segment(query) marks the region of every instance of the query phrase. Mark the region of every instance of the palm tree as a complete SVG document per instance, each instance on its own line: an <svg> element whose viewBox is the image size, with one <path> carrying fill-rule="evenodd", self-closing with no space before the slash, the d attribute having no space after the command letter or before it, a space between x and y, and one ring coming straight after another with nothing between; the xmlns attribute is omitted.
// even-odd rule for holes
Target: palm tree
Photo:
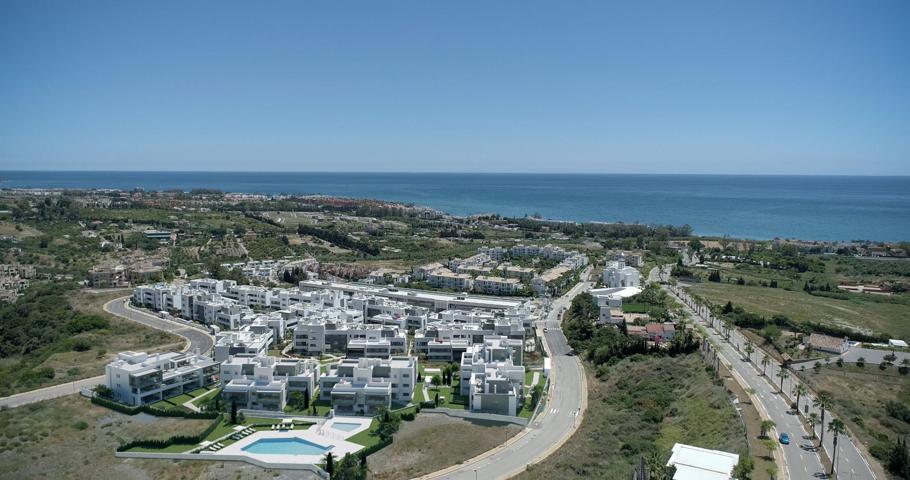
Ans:
<svg viewBox="0 0 910 480"><path fill-rule="evenodd" d="M747 356L747 361L751 362L751 355L754 351L754 348L751 342L747 342L744 347L744 351L746 352Z"/></svg>
<svg viewBox="0 0 910 480"><path fill-rule="evenodd" d="M807 387L801 383L794 385L792 393L796 396L796 409L799 413L799 403L802 396L808 393Z"/></svg>
<svg viewBox="0 0 910 480"><path fill-rule="evenodd" d="M776 376L780 378L780 393L783 393L783 381L787 378L789 377L789 372L782 366L781 366L778 371L776 375Z"/></svg>
<svg viewBox="0 0 910 480"><path fill-rule="evenodd" d="M838 448L838 439L839 435L846 434L846 428L844 423L840 420L835 418L830 421L827 429L834 435L833 440L833 446L834 452L832 456L832 463L831 470L828 475L833 475L834 473Z"/></svg>
<svg viewBox="0 0 910 480"><path fill-rule="evenodd" d="M771 360L767 354L765 354L762 359L761 362L763 368L762 371L762 376L766 376L766 367L770 364Z"/></svg>
<svg viewBox="0 0 910 480"><path fill-rule="evenodd" d="M813 401L814 406L820 409L821 415L819 424L822 425L819 445L823 444L824 436L824 423L826 410L829 410L833 402L833 400L830 393L824 391L819 393L817 397Z"/></svg>
<svg viewBox="0 0 910 480"><path fill-rule="evenodd" d="M816 433L815 428L820 422L818 414L813 412L808 415L807 422L810 426L812 437L813 439L817 437Z"/></svg>
<svg viewBox="0 0 910 480"><path fill-rule="evenodd" d="M760 435L761 438L767 438L770 430L776 426L776 423L771 420L765 420L761 422L760 427L761 430Z"/></svg>

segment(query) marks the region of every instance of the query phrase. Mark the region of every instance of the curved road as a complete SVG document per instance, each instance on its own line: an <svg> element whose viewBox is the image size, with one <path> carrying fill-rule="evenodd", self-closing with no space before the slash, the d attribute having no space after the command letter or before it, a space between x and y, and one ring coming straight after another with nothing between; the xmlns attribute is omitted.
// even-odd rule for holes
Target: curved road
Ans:
<svg viewBox="0 0 910 480"><path fill-rule="evenodd" d="M105 311L123 318L154 328L178 335L188 340L185 351L198 351L203 354L207 354L212 348L214 340L206 331L184 322L165 320L148 313L134 309L125 304L130 297L124 297L107 302L103 307ZM10 408L77 393L84 388L92 388L104 382L105 376L101 375L72 382L34 390L0 398L0 407Z"/></svg>
<svg viewBox="0 0 910 480"><path fill-rule="evenodd" d="M563 296L553 302L544 324L547 329L544 339L552 363L548 398L543 410L528 427L504 444L486 453L453 467L421 477L422 480L439 479L473 480L478 479L502 479L514 476L524 471L527 466L541 461L555 451L570 437L581 422L587 403L587 387L583 367L578 357L565 355L571 350L560 328L560 310L568 308L575 296L592 288L588 282L581 282ZM585 271L582 278L587 278L589 271Z"/></svg>

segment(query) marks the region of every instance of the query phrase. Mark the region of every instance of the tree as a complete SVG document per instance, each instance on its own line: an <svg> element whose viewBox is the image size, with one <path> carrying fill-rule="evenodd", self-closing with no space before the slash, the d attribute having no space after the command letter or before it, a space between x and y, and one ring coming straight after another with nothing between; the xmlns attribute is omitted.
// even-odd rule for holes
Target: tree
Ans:
<svg viewBox="0 0 910 480"><path fill-rule="evenodd" d="M834 452L832 456L832 466L829 475L833 475L835 467L838 450L838 440L840 435L846 434L846 428L844 423L840 420L835 418L830 421L827 430L834 435L833 440L833 446Z"/></svg>
<svg viewBox="0 0 910 480"><path fill-rule="evenodd" d="M543 385L537 384L532 388L531 395L531 408L536 407L542 395L543 391Z"/></svg>
<svg viewBox="0 0 910 480"><path fill-rule="evenodd" d="M762 358L761 363L762 367L762 376L766 376L766 368L771 362L770 358L766 353Z"/></svg>
<svg viewBox="0 0 910 480"><path fill-rule="evenodd" d="M109 386L103 384L99 384L99 385L95 387L94 391L97 396L101 398L109 399L113 399L113 392Z"/></svg>
<svg viewBox="0 0 910 480"><path fill-rule="evenodd" d="M746 352L747 356L747 361L751 362L751 354L755 351L753 346L751 342L747 342L744 347L744 351Z"/></svg>
<svg viewBox="0 0 910 480"><path fill-rule="evenodd" d="M856 362L857 367L862 368L864 368L866 359L862 356L858 358Z"/></svg>
<svg viewBox="0 0 910 480"><path fill-rule="evenodd" d="M793 388L792 392L796 397L796 409L799 413L799 406L800 400L802 396L807 394L808 390L806 386L801 383L797 383Z"/></svg>
<svg viewBox="0 0 910 480"><path fill-rule="evenodd" d="M431 383L434 387L438 389L438 387L442 385L443 381L439 374L435 374L431 379Z"/></svg>
<svg viewBox="0 0 910 480"><path fill-rule="evenodd" d="M776 423L771 420L763 420L760 425L760 431L761 429L760 436L762 438L767 438L770 431L772 429L776 426Z"/></svg>
<svg viewBox="0 0 910 480"><path fill-rule="evenodd" d="M696 252L700 252L704 247L704 245L699 239L695 238L691 240L690 240L688 244L689 248Z"/></svg>
<svg viewBox="0 0 910 480"><path fill-rule="evenodd" d="M892 446L886 467L888 471L904 478L910 478L910 455L905 438L898 438L896 442Z"/></svg>
<svg viewBox="0 0 910 480"><path fill-rule="evenodd" d="M817 438L817 433L816 435L815 427L820 424L820 420L818 414L813 412L808 415L807 422L809 424L811 433L813 439Z"/></svg>
<svg viewBox="0 0 910 480"><path fill-rule="evenodd" d="M813 405L821 411L819 424L822 425L820 439L820 445L823 444L825 430L824 429L826 411L829 410L833 403L833 400L830 393L823 391L818 394L818 395L813 401Z"/></svg>
<svg viewBox="0 0 910 480"><path fill-rule="evenodd" d="M233 400L231 404L231 409L230 416L231 424L237 424L237 409L236 400Z"/></svg>
<svg viewBox="0 0 910 480"><path fill-rule="evenodd" d="M439 396L438 392L437 392L434 397L434 407L438 408L439 404Z"/></svg>
<svg viewBox="0 0 910 480"><path fill-rule="evenodd" d="M835 362L838 367L843 368L844 363L843 358L839 357L838 358Z"/></svg>
<svg viewBox="0 0 910 480"><path fill-rule="evenodd" d="M328 452L325 456L324 462L325 466L324 469L329 475L331 479L334 471L334 458L332 453Z"/></svg>
<svg viewBox="0 0 910 480"><path fill-rule="evenodd" d="M902 375L907 375L910 371L910 358L904 358L901 362L899 367L898 368L899 373Z"/></svg>
<svg viewBox="0 0 910 480"><path fill-rule="evenodd" d="M750 455L744 454L739 456L740 457L738 462L733 471L733 477L737 480L749 480L754 469L754 463Z"/></svg>
<svg viewBox="0 0 910 480"><path fill-rule="evenodd" d="M767 448L768 452L767 458L771 461L773 453L776 450L778 445L776 439L766 438L762 440L762 444Z"/></svg>
<svg viewBox="0 0 910 480"><path fill-rule="evenodd" d="M819 373L822 367L821 363L817 361L816 361L813 366L813 369L816 374Z"/></svg>
<svg viewBox="0 0 910 480"><path fill-rule="evenodd" d="M782 393L784 392L783 387L783 381L787 378L789 377L789 372L782 366L780 366L776 376L780 378L780 386L779 390L781 394Z"/></svg>

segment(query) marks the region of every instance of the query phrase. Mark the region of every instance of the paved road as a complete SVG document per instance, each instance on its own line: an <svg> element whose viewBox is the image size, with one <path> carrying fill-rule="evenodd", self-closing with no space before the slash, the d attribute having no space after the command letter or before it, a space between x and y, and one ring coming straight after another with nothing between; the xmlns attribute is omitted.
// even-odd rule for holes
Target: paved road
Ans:
<svg viewBox="0 0 910 480"><path fill-rule="evenodd" d="M207 353L213 346L213 338L202 330L175 322L161 319L153 315L129 308L124 305L125 299L121 298L112 301L105 305L105 310L115 315L158 329L167 331L186 338L189 342L189 351L194 351L198 348L201 353ZM21 393L6 397L0 398L0 407L6 407L10 408L77 393L84 388L90 389L104 382L105 377L101 375L76 381Z"/></svg>
<svg viewBox="0 0 910 480"><path fill-rule="evenodd" d="M580 422L580 415L586 406L586 390L584 372L578 357L565 355L571 350L559 326L560 310L568 307L575 296L592 288L589 282L583 282L578 284L565 295L554 301L545 322L547 330L544 336L551 358L551 395L542 411L527 428L507 443L497 449L468 461L458 466L422 477L424 479L451 479L464 480L509 478L522 472L529 465L540 461L557 449L573 433ZM588 270L582 278L587 278Z"/></svg>
<svg viewBox="0 0 910 480"><path fill-rule="evenodd" d="M761 351L757 347L750 362L746 361L742 349L746 339L734 328L730 333L729 343L721 334L722 330L720 320L712 316L706 307L696 305L688 295L680 291L673 291L686 303L697 320L710 327L708 331L715 343L721 347L721 354L726 364L732 365L734 371L755 391L762 408L775 423L777 432L788 432L791 436L791 445L780 445L791 479L817 478L825 475L818 454L810 448L813 444L810 436L797 415L791 413L790 404L796 399L778 394L780 379L776 376L781 367L772 361L766 368L766 376L762 376ZM847 437L839 439L838 467L841 479L858 480L876 478L867 462L854 444ZM791 373L790 377L783 381L783 390L789 395L799 380ZM833 440L831 434L825 432L824 446L829 458L833 452ZM820 413L811 404L814 394L800 400L800 409L803 410L805 405L809 405L809 412ZM825 418L826 425L832 416L828 411ZM822 435L819 426L816 435Z"/></svg>

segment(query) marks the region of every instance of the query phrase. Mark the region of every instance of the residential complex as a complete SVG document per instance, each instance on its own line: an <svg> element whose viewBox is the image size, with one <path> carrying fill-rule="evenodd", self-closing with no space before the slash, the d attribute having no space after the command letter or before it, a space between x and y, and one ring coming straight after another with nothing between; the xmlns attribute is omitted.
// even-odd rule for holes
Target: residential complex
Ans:
<svg viewBox="0 0 910 480"><path fill-rule="evenodd" d="M124 404L136 406L155 402L189 392L215 382L218 371L218 364L208 357L191 353L181 353L173 352L158 354L128 351L119 353L117 359L106 365L106 385L111 389L114 399Z"/></svg>
<svg viewBox="0 0 910 480"><path fill-rule="evenodd" d="M330 400L336 414L346 414L365 415L374 414L381 406L389 410L394 404L403 405L411 401L417 378L417 360L413 357L397 356L386 359L369 358L345 359L331 366L328 372L320 378L320 400Z"/></svg>
<svg viewBox="0 0 910 480"><path fill-rule="evenodd" d="M460 394L468 398L471 411L507 415L516 415L521 408L524 398L524 387L525 367L513 364L513 354L516 349L521 350L521 342L503 337L487 336L483 342L472 345L469 350L463 353L460 365Z"/></svg>
<svg viewBox="0 0 910 480"><path fill-rule="evenodd" d="M231 356L221 363L220 376L223 388L222 395L227 404L236 404L238 408L261 410L283 411L292 393L297 392L309 396L314 395L319 376L319 363L314 360L288 359L265 356L242 356Z"/></svg>

